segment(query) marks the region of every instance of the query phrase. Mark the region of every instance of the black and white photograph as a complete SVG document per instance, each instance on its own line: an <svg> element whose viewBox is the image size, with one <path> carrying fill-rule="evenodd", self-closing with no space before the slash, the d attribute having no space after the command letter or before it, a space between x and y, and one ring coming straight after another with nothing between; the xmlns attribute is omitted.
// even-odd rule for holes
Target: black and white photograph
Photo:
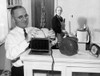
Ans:
<svg viewBox="0 0 100 76"><path fill-rule="evenodd" d="M100 76L100 0L0 0L0 76Z"/></svg>

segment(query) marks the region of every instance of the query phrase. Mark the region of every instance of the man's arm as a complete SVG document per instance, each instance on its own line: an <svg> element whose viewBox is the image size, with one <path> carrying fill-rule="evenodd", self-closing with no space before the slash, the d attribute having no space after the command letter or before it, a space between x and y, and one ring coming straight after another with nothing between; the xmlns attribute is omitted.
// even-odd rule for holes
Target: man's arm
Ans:
<svg viewBox="0 0 100 76"><path fill-rule="evenodd" d="M19 57L20 54L25 51L25 50L28 46L30 44L25 41L27 40L23 40L21 41L15 40L14 36L9 35L6 40L5 42L6 56L7 58L13 60Z"/></svg>

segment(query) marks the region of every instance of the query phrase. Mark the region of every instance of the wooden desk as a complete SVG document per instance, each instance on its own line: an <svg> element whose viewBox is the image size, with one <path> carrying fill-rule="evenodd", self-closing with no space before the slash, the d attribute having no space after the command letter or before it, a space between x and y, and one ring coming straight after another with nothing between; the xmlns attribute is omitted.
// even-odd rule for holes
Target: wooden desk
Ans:
<svg viewBox="0 0 100 76"><path fill-rule="evenodd" d="M73 56L68 56L62 55L58 49L54 50L53 51L53 55L55 63L54 64L54 70L59 71L61 71L61 76L72 76L72 72L79 72L94 73L100 73L100 58L96 58L90 55L88 51L80 52L79 50L79 53ZM30 50L26 51L21 57L22 61L23 59L24 65L24 72L25 76L33 76L32 71L33 70L34 72L34 69L45 70L51 70L52 68L51 69L52 63L52 57L50 56L34 55L30 55L28 54Z"/></svg>

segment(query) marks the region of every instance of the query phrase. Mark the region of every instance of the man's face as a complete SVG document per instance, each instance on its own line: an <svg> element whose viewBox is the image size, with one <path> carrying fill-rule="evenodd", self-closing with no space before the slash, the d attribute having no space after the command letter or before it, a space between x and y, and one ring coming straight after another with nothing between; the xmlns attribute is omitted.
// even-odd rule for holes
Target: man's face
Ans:
<svg viewBox="0 0 100 76"><path fill-rule="evenodd" d="M14 10L14 17L13 15L16 25L22 28L23 28L27 27L28 23L28 15L25 9L24 8L21 8Z"/></svg>
<svg viewBox="0 0 100 76"><path fill-rule="evenodd" d="M57 15L59 15L60 16L62 12L62 8L58 7L56 10Z"/></svg>

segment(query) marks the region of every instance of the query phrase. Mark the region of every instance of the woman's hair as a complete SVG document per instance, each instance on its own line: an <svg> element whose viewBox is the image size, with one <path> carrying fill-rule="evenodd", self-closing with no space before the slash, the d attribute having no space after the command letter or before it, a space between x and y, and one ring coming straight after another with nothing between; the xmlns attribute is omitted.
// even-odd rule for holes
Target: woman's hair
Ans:
<svg viewBox="0 0 100 76"><path fill-rule="evenodd" d="M63 10L61 6L57 6L55 10L56 12L58 8L61 8L62 12Z"/></svg>

